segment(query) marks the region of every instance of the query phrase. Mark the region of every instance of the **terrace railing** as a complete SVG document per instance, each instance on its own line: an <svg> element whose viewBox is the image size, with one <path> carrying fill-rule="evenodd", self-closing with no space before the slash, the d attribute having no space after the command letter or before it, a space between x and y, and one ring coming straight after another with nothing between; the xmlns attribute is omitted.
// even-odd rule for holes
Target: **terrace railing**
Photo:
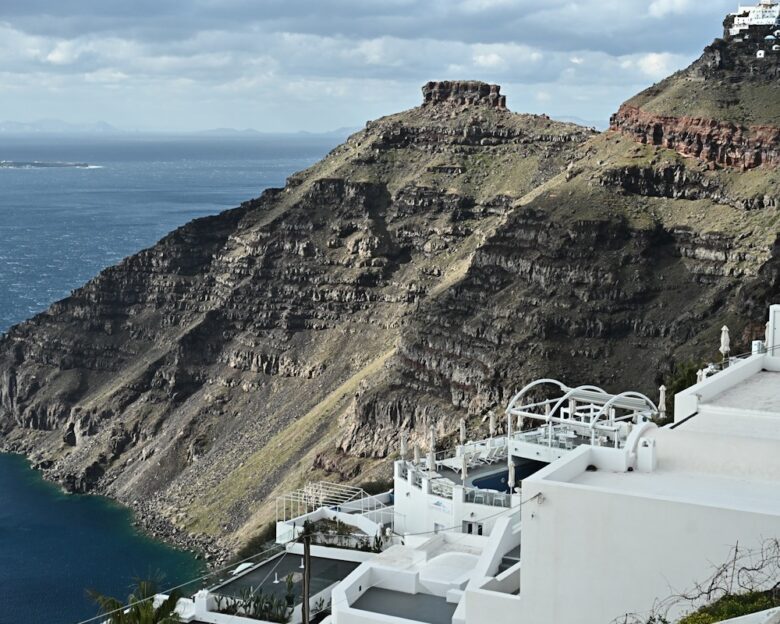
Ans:
<svg viewBox="0 0 780 624"><path fill-rule="evenodd" d="M488 490L473 488L464 488L464 494L465 502L498 507L510 508L512 499L510 494L499 492L492 490Z"/></svg>

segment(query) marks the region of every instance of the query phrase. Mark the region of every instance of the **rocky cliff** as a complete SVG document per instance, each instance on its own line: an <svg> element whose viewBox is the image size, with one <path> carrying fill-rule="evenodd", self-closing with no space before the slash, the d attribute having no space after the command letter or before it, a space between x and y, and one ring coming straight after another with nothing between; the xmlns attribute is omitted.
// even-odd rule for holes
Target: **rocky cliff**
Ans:
<svg viewBox="0 0 780 624"><path fill-rule="evenodd" d="M777 168L716 169L653 142L615 132L600 135L573 125L509 112L498 87L475 82L426 84L421 107L372 122L312 168L291 177L285 188L272 190L234 210L184 226L150 248L109 269L45 313L11 329L0 341L0 445L29 455L48 476L74 491L100 491L137 507L151 528L204 546L236 547L272 517L274 497L310 479L368 480L386 475L402 429L422 443L428 426L434 425L445 442L465 415L473 435L519 386L541 375L651 393L678 360L711 355L717 345L717 330L725 321L747 343L779 289Z"/></svg>
<svg viewBox="0 0 780 624"><path fill-rule="evenodd" d="M103 492L136 506L167 533L224 538L230 546L252 531L263 501L299 482L339 444L340 417L348 413L360 381L378 374L396 347L400 328L408 324L424 301L457 281L485 236L506 216L513 202L560 173L592 133L576 126L506 111L497 87L471 82L426 85L422 107L370 123L312 169L293 176L286 185L223 215L191 222L150 248L109 269L46 312L14 328L0 340L0 426L2 447L27 453L45 472L70 490ZM342 470L353 476L369 468L342 461Z"/></svg>
<svg viewBox="0 0 780 624"><path fill-rule="evenodd" d="M777 84L780 77L780 52L773 50L771 44L765 45L761 33L753 33L753 39L716 40L693 65L639 94L624 104L611 120L611 128L624 133L642 143L663 146L684 155L700 159L714 166L726 166L747 169L758 167L776 167L780 162L780 106L777 102Z"/></svg>

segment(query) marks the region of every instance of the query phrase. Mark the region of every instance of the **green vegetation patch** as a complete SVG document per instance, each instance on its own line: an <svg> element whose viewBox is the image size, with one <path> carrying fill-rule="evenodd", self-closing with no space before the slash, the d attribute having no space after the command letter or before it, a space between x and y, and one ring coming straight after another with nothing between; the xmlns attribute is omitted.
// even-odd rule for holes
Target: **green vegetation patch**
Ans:
<svg viewBox="0 0 780 624"><path fill-rule="evenodd" d="M739 595L727 595L712 604L702 608L680 620L679 624L710 624L759 612L774 608L780 607L780 593L771 592L755 592Z"/></svg>

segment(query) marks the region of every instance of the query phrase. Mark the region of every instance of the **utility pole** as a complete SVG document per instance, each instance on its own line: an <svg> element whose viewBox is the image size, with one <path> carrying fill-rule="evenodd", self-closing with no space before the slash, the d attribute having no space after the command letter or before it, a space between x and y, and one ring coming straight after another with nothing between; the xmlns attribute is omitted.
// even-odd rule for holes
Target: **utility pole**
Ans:
<svg viewBox="0 0 780 624"><path fill-rule="evenodd" d="M304 561L303 582L302 622L305 624L310 624L310 591L311 561L310 552L311 536L309 533L309 527L305 525L303 536Z"/></svg>

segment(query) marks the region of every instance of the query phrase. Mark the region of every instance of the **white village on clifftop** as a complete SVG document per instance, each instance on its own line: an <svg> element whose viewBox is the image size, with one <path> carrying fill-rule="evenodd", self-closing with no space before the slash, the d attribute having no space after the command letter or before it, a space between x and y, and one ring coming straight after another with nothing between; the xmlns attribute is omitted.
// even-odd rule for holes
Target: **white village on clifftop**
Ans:
<svg viewBox="0 0 780 624"><path fill-rule="evenodd" d="M735 42L755 46L755 56L759 59L766 58L766 55L780 52L780 3L770 0L762 0L756 5L741 5L737 11L729 15L725 24L724 38Z"/></svg>
<svg viewBox="0 0 780 624"><path fill-rule="evenodd" d="M780 304L770 309L765 340L753 342L751 354L732 356L728 327L720 329L722 361L698 372L697 383L673 396L673 413L666 414L666 387L653 398L629 391L613 395L594 385L571 387L556 379L542 379L524 386L510 401L502 418L490 416L490 438L471 440L462 420L455 448L439 451L433 427L426 452L409 448L402 435L392 490L378 495L337 483L312 483L277 500L276 538L280 550L264 561L240 564L222 582L179 602L178 609L184 623L241 624L259 620L302 622L304 583L309 597L308 621L332 624L608 624L612 622L647 622L651 612L673 619L702 605L725 585L750 582L753 589L767 589L776 579L761 566L779 554L776 539L780 514ZM774 609L729 621L735 624L780 623L780 610Z"/></svg>

